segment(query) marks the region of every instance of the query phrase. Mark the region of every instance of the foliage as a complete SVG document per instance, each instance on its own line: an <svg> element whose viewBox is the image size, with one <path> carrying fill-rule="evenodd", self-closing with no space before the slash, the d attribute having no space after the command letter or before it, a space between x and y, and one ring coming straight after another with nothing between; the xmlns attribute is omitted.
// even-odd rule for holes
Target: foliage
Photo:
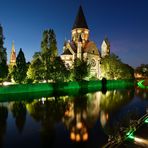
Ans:
<svg viewBox="0 0 148 148"><path fill-rule="evenodd" d="M41 53L42 63L44 68L43 75L44 73L44 78L47 82L49 82L47 81L52 79L52 75L51 72L53 68L52 67L54 58L57 56L57 48L56 37L54 32L53 29L48 29L50 30L45 30L43 33L43 39L41 43Z"/></svg>
<svg viewBox="0 0 148 148"><path fill-rule="evenodd" d="M12 73L13 78L15 82L21 83L25 80L27 71L27 66L25 57L23 52L21 48L16 59L16 67L15 65Z"/></svg>
<svg viewBox="0 0 148 148"><path fill-rule="evenodd" d="M141 64L140 66L135 69L135 72L140 74L144 76L148 76L148 64Z"/></svg>
<svg viewBox="0 0 148 148"><path fill-rule="evenodd" d="M33 59L30 66L29 67L27 74L28 78L33 80L35 81L39 81L46 80L47 83L49 81L47 80L52 80L56 82L57 81L63 81L67 79L69 75L69 71L70 70L66 69L64 62L59 58L61 57L57 57L57 48L56 37L54 31L51 29L47 30L46 29L43 33L43 38L41 44L41 52L38 52L34 54Z"/></svg>
<svg viewBox="0 0 148 148"><path fill-rule="evenodd" d="M43 76L44 78L43 74L44 68L42 63L41 54L40 52L36 53L35 53L33 57L33 59L30 65L29 66L27 73L27 78L33 81L34 80L38 81L36 82L43 80Z"/></svg>
<svg viewBox="0 0 148 148"><path fill-rule="evenodd" d="M73 66L72 72L73 78L73 79L77 81L81 81L86 77L89 75L90 67L90 66L87 61L83 60L84 59L81 60L77 58L78 59L75 59Z"/></svg>
<svg viewBox="0 0 148 148"><path fill-rule="evenodd" d="M62 61L60 57L56 57L53 61L52 70L51 74L52 72L52 80L55 82L60 81L64 81L68 80L68 79L70 75L70 70L66 67L64 62Z"/></svg>
<svg viewBox="0 0 148 148"><path fill-rule="evenodd" d="M6 63L7 62L3 60L0 64L0 78L2 81L2 83L4 79L7 78L8 72L8 67Z"/></svg>
<svg viewBox="0 0 148 148"><path fill-rule="evenodd" d="M129 79L134 78L134 72L133 68L126 64L122 63L120 59L114 54L110 54L112 55L107 56L104 58L102 58L101 63L101 75L102 79L104 77L107 79Z"/></svg>
<svg viewBox="0 0 148 148"><path fill-rule="evenodd" d="M0 26L0 79L3 83L3 80L7 77L8 73L7 58L6 47L5 49L3 45L4 43L3 29L1 25Z"/></svg>

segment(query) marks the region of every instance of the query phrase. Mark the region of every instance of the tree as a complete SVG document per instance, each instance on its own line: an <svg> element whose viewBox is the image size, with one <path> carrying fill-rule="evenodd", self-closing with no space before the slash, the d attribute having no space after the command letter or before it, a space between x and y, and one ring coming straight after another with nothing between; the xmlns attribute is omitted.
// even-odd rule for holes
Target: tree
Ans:
<svg viewBox="0 0 148 148"><path fill-rule="evenodd" d="M18 83L21 83L25 80L27 71L27 66L25 57L23 52L21 48L20 49L20 50L16 59L16 67L15 65L12 73L14 81Z"/></svg>
<svg viewBox="0 0 148 148"><path fill-rule="evenodd" d="M41 53L40 52L36 52L33 57L33 59L28 69L27 74L27 78L33 81L37 81L36 82L43 80L44 76L43 74L44 70L43 64L41 56Z"/></svg>
<svg viewBox="0 0 148 148"><path fill-rule="evenodd" d="M6 63L6 61L2 60L2 62L0 64L0 77L3 85L3 81L6 77L7 79L8 71L8 67Z"/></svg>
<svg viewBox="0 0 148 148"><path fill-rule="evenodd" d="M134 78L134 72L133 68L126 64L122 63L120 59L114 54L110 54L112 55L107 56L104 58L102 58L101 63L101 75L102 79L104 77L107 79L129 79Z"/></svg>
<svg viewBox="0 0 148 148"><path fill-rule="evenodd" d="M0 79L2 82L3 84L3 80L7 77L8 73L7 58L6 47L5 49L3 45L4 43L3 29L1 25L0 26Z"/></svg>
<svg viewBox="0 0 148 148"><path fill-rule="evenodd" d="M77 81L81 81L86 77L89 75L90 70L90 66L87 61L83 60L84 59L81 60L77 58L78 59L75 59L73 66L72 72L73 78L73 79Z"/></svg>
<svg viewBox="0 0 148 148"><path fill-rule="evenodd" d="M148 64L141 64L139 67L135 68L135 72L141 74L143 76L144 76L148 77Z"/></svg>
<svg viewBox="0 0 148 148"><path fill-rule="evenodd" d="M46 81L47 83L48 81L48 80L52 79L52 69L53 69L52 67L54 59L57 55L57 46L56 37L53 29L48 29L50 30L45 30L43 33L43 39L41 43L41 55L42 61L44 68L44 78Z"/></svg>
<svg viewBox="0 0 148 148"><path fill-rule="evenodd" d="M57 46L56 37L53 29L48 29L50 30L45 30L43 33L43 35L41 43L41 52L38 52L34 54L33 59L30 66L29 67L27 74L27 76L28 78L33 80L36 81L46 80L46 82L47 82L53 78L53 70L54 60L57 56L58 52L57 51Z"/></svg>
<svg viewBox="0 0 148 148"><path fill-rule="evenodd" d="M60 81L64 81L68 80L69 76L70 76L70 72L69 68L66 67L64 62L63 61L60 57L56 57L53 61L52 70L52 76L51 76L53 81L55 82Z"/></svg>

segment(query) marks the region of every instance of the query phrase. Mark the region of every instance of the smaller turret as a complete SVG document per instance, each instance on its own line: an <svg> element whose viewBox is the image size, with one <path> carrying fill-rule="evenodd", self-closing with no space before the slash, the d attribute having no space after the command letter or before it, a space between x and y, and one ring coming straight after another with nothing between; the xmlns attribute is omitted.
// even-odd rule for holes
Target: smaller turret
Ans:
<svg viewBox="0 0 148 148"><path fill-rule="evenodd" d="M109 55L110 53L110 43L107 38L105 38L102 43L101 48L101 57L104 58L104 57Z"/></svg>

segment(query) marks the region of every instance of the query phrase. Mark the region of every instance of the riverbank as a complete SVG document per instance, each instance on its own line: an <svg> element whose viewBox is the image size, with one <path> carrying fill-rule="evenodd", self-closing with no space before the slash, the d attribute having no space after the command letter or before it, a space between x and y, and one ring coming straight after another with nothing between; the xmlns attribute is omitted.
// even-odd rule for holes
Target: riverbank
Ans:
<svg viewBox="0 0 148 148"><path fill-rule="evenodd" d="M108 80L106 81L96 80L94 81L81 81L77 82L75 81L71 82L67 82L51 83L44 83L26 84L19 84L15 85L1 86L0 89L0 95L5 94L11 94L28 93L45 92L52 92L54 93L69 92L70 90L71 94L74 90L74 92L78 90L84 90L88 92L100 90L119 89L121 89L133 86L134 85L134 81L132 80Z"/></svg>

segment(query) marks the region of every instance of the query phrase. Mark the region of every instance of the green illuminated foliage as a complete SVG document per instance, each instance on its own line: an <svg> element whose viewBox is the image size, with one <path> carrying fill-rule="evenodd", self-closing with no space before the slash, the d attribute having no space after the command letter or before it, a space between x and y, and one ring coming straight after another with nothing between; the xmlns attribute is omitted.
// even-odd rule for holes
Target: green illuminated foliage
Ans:
<svg viewBox="0 0 148 148"><path fill-rule="evenodd" d="M65 63L61 59L60 57L56 57L53 61L52 69L51 74L52 72L52 76L51 76L53 81L56 82L62 81L61 82L68 80L70 75L70 71L67 67L66 69Z"/></svg>
<svg viewBox="0 0 148 148"><path fill-rule="evenodd" d="M39 52L38 52L34 54L33 59L31 62L31 63L27 72L27 78L33 81L34 81L34 80L38 82L39 81L43 80L44 74L43 76L44 70L44 69L41 57L41 53Z"/></svg>
<svg viewBox="0 0 148 148"><path fill-rule="evenodd" d="M53 78L54 61L57 56L58 52L57 53L57 48L56 37L53 29L48 29L50 30L45 30L43 33L41 44L41 52L38 52L34 54L33 59L31 62L31 66L30 64L27 74L28 79L30 79L36 82L46 80L47 83L49 81L47 80L52 80Z"/></svg>
<svg viewBox="0 0 148 148"><path fill-rule="evenodd" d="M134 78L134 72L133 67L132 69L129 65L122 63L120 59L114 54L109 55L111 56L107 56L104 58L102 58L101 63L101 75L102 79L104 77L107 79L116 79L114 80L121 79L130 79Z"/></svg>
<svg viewBox="0 0 148 148"><path fill-rule="evenodd" d="M89 75L90 71L90 65L86 62L88 61L81 60L77 58L77 60L76 58L73 65L72 74L74 76L72 76L74 80L79 81L83 80L83 79Z"/></svg>

